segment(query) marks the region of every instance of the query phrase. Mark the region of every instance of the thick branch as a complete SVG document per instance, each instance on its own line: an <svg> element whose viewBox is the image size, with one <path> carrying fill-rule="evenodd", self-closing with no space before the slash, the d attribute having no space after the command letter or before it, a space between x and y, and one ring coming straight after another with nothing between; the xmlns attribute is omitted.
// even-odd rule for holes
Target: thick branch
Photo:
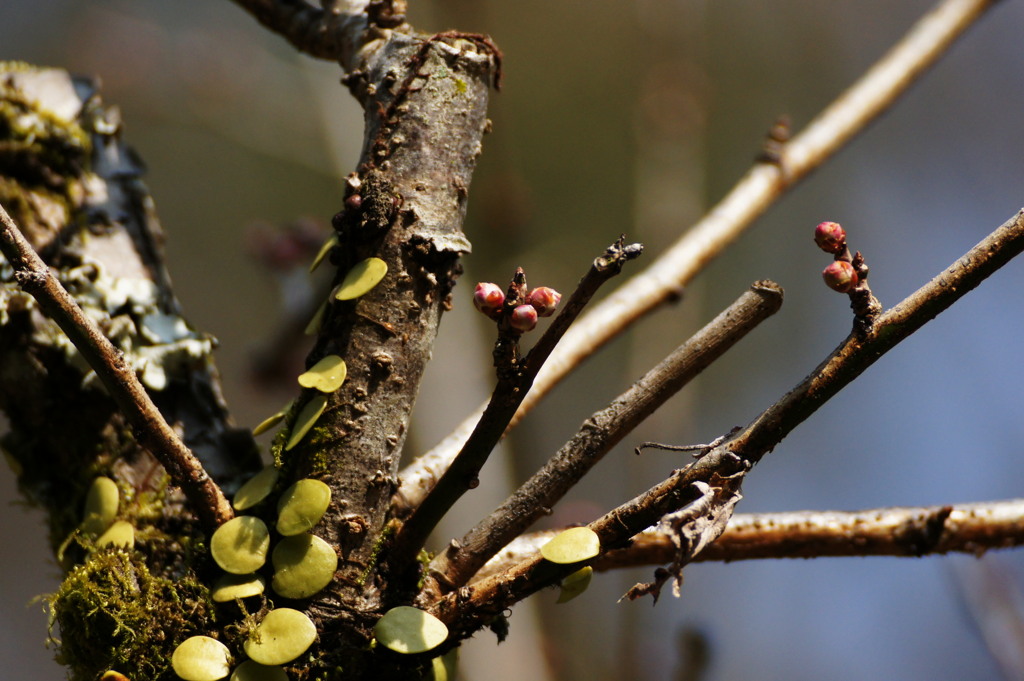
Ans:
<svg viewBox="0 0 1024 681"><path fill-rule="evenodd" d="M444 586L446 591L463 584L498 551L551 509L608 451L667 400L761 322L779 310L782 302L782 290L773 282L758 282L729 307L667 357L609 405L586 420L578 433L563 446L556 455L487 518L476 526L459 542L454 542L435 558L428 569Z"/></svg>
<svg viewBox="0 0 1024 681"><path fill-rule="evenodd" d="M212 480L192 453L181 441L164 419L121 354L90 319L85 316L74 300L52 275L47 267L25 239L4 208L0 205L0 248L15 272L15 276L21 287L35 298L44 312L55 321L82 354L127 418L138 441L160 461L175 483L181 487L206 529L211 531L234 515L218 485Z"/></svg>
<svg viewBox="0 0 1024 681"><path fill-rule="evenodd" d="M583 315L545 365L512 421L513 426L577 365L645 315L678 295L681 288L747 229L771 205L845 145L891 105L993 4L995 0L945 0L924 16L890 52L781 149L777 162L757 163L715 207L653 263ZM430 488L436 471L445 469L442 462L451 460L465 441L481 411L468 418L429 453L402 471L403 493L413 505L419 497L416 490Z"/></svg>

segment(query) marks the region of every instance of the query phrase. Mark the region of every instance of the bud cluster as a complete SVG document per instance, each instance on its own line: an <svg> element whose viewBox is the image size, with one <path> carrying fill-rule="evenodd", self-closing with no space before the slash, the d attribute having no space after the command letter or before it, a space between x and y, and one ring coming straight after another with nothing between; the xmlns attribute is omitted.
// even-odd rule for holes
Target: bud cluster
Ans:
<svg viewBox="0 0 1024 681"><path fill-rule="evenodd" d="M847 293L854 289L860 281L857 269L853 266L851 257L846 240L846 232L839 223L828 221L817 224L814 234L815 242L821 250L835 256L835 261L825 268L822 273L824 281L829 288L841 293Z"/></svg>
<svg viewBox="0 0 1024 681"><path fill-rule="evenodd" d="M550 287L538 287L527 292L524 296L513 288L507 293L495 283L481 282L476 285L473 298L474 306L481 312L492 319L499 321L506 317L510 328L520 333L530 331L537 325L539 317L546 317L552 315L560 302L561 294Z"/></svg>

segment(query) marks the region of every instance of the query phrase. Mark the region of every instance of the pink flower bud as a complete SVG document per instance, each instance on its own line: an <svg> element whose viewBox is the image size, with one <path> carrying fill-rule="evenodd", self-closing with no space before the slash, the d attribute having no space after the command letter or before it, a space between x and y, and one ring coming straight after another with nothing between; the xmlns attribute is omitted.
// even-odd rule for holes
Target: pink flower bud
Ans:
<svg viewBox="0 0 1024 681"><path fill-rule="evenodd" d="M512 328L521 332L526 332L532 330L537 325L538 319L538 311L531 305L520 305L513 310L509 318L509 323Z"/></svg>
<svg viewBox="0 0 1024 681"><path fill-rule="evenodd" d="M841 253L846 247L846 233L839 223L826 221L818 224L815 230L814 239L819 248L827 253L836 254Z"/></svg>
<svg viewBox="0 0 1024 681"><path fill-rule="evenodd" d="M505 294L503 290L495 284L486 282L477 283L474 293L473 301L476 308L483 313L492 318L496 317L500 312L505 300Z"/></svg>
<svg viewBox="0 0 1024 681"><path fill-rule="evenodd" d="M560 293L553 289L548 287L538 287L529 292L526 299L527 304L535 308L539 316L546 317L552 315L560 301L561 297Z"/></svg>
<svg viewBox="0 0 1024 681"><path fill-rule="evenodd" d="M823 277L826 285L836 291L843 293L848 292L858 284L858 277L854 268L850 263L843 261L835 261L823 270Z"/></svg>

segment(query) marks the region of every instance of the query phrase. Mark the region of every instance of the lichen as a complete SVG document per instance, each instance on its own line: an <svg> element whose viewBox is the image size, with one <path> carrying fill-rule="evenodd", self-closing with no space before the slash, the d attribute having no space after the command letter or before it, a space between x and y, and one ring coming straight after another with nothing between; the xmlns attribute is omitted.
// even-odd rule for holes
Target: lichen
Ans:
<svg viewBox="0 0 1024 681"><path fill-rule="evenodd" d="M213 609L207 589L191 573L174 581L153 575L137 554L115 549L95 552L85 563L71 570L57 592L48 599L52 624L60 628L58 661L69 666L71 681L91 681L108 669L116 669L132 679L147 679L154 681L175 678L169 664L173 649L186 638L209 630L213 622Z"/></svg>

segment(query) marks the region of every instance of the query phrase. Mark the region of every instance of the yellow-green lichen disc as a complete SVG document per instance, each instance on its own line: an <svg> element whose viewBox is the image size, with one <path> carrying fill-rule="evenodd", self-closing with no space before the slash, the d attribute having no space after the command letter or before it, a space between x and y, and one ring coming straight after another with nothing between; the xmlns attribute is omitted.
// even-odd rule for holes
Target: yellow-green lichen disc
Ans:
<svg viewBox="0 0 1024 681"><path fill-rule="evenodd" d="M271 464L260 471L239 488L234 496L232 504L235 510L242 511L252 507L264 500L271 492L279 476L278 469Z"/></svg>
<svg viewBox="0 0 1024 681"><path fill-rule="evenodd" d="M337 233L333 233L324 243L316 255L309 269L309 273L313 273L334 247L339 244L339 238Z"/></svg>
<svg viewBox="0 0 1024 681"><path fill-rule="evenodd" d="M316 638L316 629L309 617L299 611L288 608L278 608L269 612L244 644L244 650L251 659L262 665L278 665L290 662L306 651Z"/></svg>
<svg viewBox="0 0 1024 681"><path fill-rule="evenodd" d="M224 574L214 584L211 591L212 599L216 602L230 602L236 599L242 599L262 594L265 590L265 581L262 576L251 574L240 575L230 574Z"/></svg>
<svg viewBox="0 0 1024 681"><path fill-rule="evenodd" d="M108 670L100 677L100 681L131 681L128 677L121 673L115 670Z"/></svg>
<svg viewBox="0 0 1024 681"><path fill-rule="evenodd" d="M105 531L115 519L119 508L119 489L114 481L110 478L101 476L94 479L87 493L83 514L82 531L87 534L98 535Z"/></svg>
<svg viewBox="0 0 1024 681"><path fill-rule="evenodd" d="M283 538L274 548L271 559L274 569L272 584L274 591L285 598L297 599L308 598L321 590L331 582L337 569L338 558L333 548L321 538L311 534L301 534Z"/></svg>
<svg viewBox="0 0 1024 681"><path fill-rule="evenodd" d="M561 532L539 549L542 557L551 562L562 564L570 564L596 557L600 551L600 541L598 535L592 530L586 527L575 527Z"/></svg>
<svg viewBox="0 0 1024 681"><path fill-rule="evenodd" d="M432 666L434 674L434 681L454 681L457 672L458 654L459 649L455 648L441 656L432 659Z"/></svg>
<svg viewBox="0 0 1024 681"><path fill-rule="evenodd" d="M134 546L135 538L135 533L134 528L131 523L123 520L115 522L101 535L97 538L96 543L97 548L103 548L109 546L113 546L131 550Z"/></svg>
<svg viewBox="0 0 1024 681"><path fill-rule="evenodd" d="M288 441L284 449L288 451L300 442L305 435L312 427L323 412L327 403L327 396L323 394L316 394L305 405L297 416L292 428Z"/></svg>
<svg viewBox="0 0 1024 681"><path fill-rule="evenodd" d="M288 681L288 675L281 666L269 666L263 665L251 660L247 660L237 667L232 674L229 681Z"/></svg>
<svg viewBox="0 0 1024 681"><path fill-rule="evenodd" d="M268 431L283 420L295 401L292 401L279 411L269 417L256 426L253 430L253 437L258 436Z"/></svg>
<svg viewBox="0 0 1024 681"><path fill-rule="evenodd" d="M265 563L270 541L269 532L264 522L259 518L252 516L239 516L221 525L213 534L210 543L211 555L220 567L227 572L234 574L246 574L253 573Z"/></svg>
<svg viewBox="0 0 1024 681"><path fill-rule="evenodd" d="M386 275L388 268L386 262L378 258L371 257L356 264L346 275L342 283L335 291L335 298L341 301L354 299L364 295L377 285Z"/></svg>
<svg viewBox="0 0 1024 681"><path fill-rule="evenodd" d="M327 307L327 299L320 304L313 316L308 323L304 330L304 335L312 336L317 334L320 330Z"/></svg>
<svg viewBox="0 0 1024 681"><path fill-rule="evenodd" d="M588 587L592 579L593 571L592 566L586 566L569 575L563 579L560 586L561 590L556 603L560 604L570 601L584 592Z"/></svg>
<svg viewBox="0 0 1024 681"><path fill-rule="evenodd" d="M276 527L277 531L284 536L290 536L309 531L323 516L331 500L331 490L326 484L319 480L307 478L297 481L283 492L277 504L278 516Z"/></svg>
<svg viewBox="0 0 1024 681"><path fill-rule="evenodd" d="M230 672L230 665L231 657L228 648L221 642L206 636L193 636L182 642L174 651L171 658L171 664L176 674L185 681L217 681L226 677Z"/></svg>
<svg viewBox="0 0 1024 681"><path fill-rule="evenodd" d="M319 361L307 371L298 377L298 384L305 388L314 388L324 393L331 393L338 389L345 380L347 373L347 367L343 359L336 355L328 355Z"/></svg>
<svg viewBox="0 0 1024 681"><path fill-rule="evenodd" d="M410 606L398 606L388 611L375 625L374 632L377 641L386 647L396 652L406 654L414 654L428 651L438 646L447 639L448 630L445 624L435 617L426 612Z"/></svg>

